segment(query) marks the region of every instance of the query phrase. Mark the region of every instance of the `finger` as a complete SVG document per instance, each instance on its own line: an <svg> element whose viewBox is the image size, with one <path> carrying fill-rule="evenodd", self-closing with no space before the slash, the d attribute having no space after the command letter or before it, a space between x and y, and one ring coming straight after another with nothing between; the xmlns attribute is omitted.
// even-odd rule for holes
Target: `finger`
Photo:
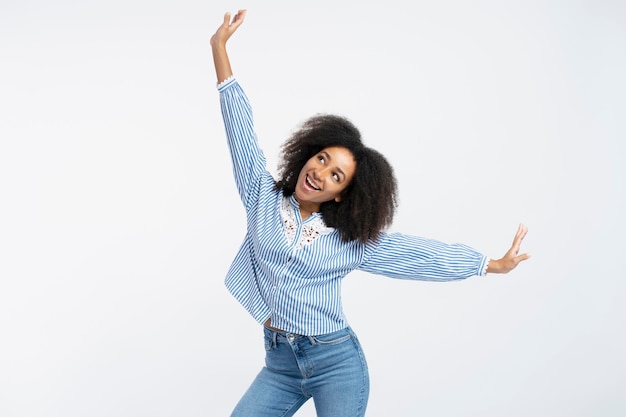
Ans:
<svg viewBox="0 0 626 417"><path fill-rule="evenodd" d="M522 224L520 224L517 231L513 241L513 246L519 247L520 246L522 241L526 235L528 231L528 228Z"/></svg>
<svg viewBox="0 0 626 417"><path fill-rule="evenodd" d="M226 12L224 15L223 22L222 26L228 26L230 23L230 18L231 16L230 12Z"/></svg>
<svg viewBox="0 0 626 417"><path fill-rule="evenodd" d="M526 253L519 255L514 258L515 264L516 265L517 265L521 262L526 260L530 258L530 254Z"/></svg>
<svg viewBox="0 0 626 417"><path fill-rule="evenodd" d="M522 241L526 235L527 231L528 231L527 227L522 224L520 224L517 231L512 244L510 248L507 252L505 256L513 258L518 256L521 246Z"/></svg>
<svg viewBox="0 0 626 417"><path fill-rule="evenodd" d="M247 12L247 10L245 9L239 9L237 13L235 19L238 20L243 21Z"/></svg>
<svg viewBox="0 0 626 417"><path fill-rule="evenodd" d="M235 15L230 26L231 26L232 29L236 29L243 21L246 13L246 9L240 9Z"/></svg>

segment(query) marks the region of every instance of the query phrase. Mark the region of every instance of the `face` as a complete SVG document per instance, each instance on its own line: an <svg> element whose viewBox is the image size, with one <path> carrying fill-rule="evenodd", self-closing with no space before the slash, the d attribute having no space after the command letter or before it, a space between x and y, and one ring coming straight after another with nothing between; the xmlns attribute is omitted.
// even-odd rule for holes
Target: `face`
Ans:
<svg viewBox="0 0 626 417"><path fill-rule="evenodd" d="M354 175L356 168L356 162L352 154L347 148L341 147L329 147L324 149L309 159L302 169L299 175L295 190L295 197L301 206L305 206L312 212L318 212L321 203L333 200L337 201L341 200L340 193L348 186Z"/></svg>

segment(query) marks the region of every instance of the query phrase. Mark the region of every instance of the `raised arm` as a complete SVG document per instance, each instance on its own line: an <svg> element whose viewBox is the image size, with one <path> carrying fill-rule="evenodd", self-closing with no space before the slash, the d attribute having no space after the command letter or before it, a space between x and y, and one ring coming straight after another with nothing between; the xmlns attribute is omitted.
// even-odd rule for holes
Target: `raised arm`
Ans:
<svg viewBox="0 0 626 417"><path fill-rule="evenodd" d="M522 241L527 233L528 230L526 226L520 224L515 236L511 247L502 258L495 260L493 259L489 261L487 273L508 273L513 269L521 262L528 259L531 256L527 253L519 254Z"/></svg>
<svg viewBox="0 0 626 417"><path fill-rule="evenodd" d="M242 23L245 16L246 10L239 10L232 19L229 13L225 13L223 21L210 40L217 78L217 89L220 95L220 106L233 167L233 172L240 196L247 210L254 208L262 186L274 187L274 180L266 169L266 160L260 147L255 133L252 107L241 86L233 75L225 44Z"/></svg>
<svg viewBox="0 0 626 417"><path fill-rule="evenodd" d="M231 22L231 13L225 13L223 22L211 38L210 41L216 74L218 83L221 83L233 75L226 49L226 44L228 40L243 22L246 12L245 8L242 10L238 10Z"/></svg>

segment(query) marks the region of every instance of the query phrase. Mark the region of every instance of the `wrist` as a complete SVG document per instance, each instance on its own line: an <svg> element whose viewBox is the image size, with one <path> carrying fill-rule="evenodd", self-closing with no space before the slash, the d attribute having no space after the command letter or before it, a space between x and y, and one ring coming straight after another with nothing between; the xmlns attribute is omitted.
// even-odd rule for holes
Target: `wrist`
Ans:
<svg viewBox="0 0 626 417"><path fill-rule="evenodd" d="M213 53L226 53L226 42L218 40L219 39L211 39L210 44Z"/></svg>
<svg viewBox="0 0 626 417"><path fill-rule="evenodd" d="M487 268L486 272L489 273L502 273L501 260L490 259Z"/></svg>

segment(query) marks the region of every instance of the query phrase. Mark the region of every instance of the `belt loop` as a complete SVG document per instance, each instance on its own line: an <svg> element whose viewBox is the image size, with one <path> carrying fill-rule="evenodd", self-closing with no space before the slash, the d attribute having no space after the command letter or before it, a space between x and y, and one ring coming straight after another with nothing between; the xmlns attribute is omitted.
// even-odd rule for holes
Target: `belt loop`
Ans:
<svg viewBox="0 0 626 417"><path fill-rule="evenodd" d="M272 331L272 347L275 348L277 347L277 333L276 331Z"/></svg>
<svg viewBox="0 0 626 417"><path fill-rule="evenodd" d="M308 339L312 346L315 346L316 344L316 342L314 336L307 336Z"/></svg>

